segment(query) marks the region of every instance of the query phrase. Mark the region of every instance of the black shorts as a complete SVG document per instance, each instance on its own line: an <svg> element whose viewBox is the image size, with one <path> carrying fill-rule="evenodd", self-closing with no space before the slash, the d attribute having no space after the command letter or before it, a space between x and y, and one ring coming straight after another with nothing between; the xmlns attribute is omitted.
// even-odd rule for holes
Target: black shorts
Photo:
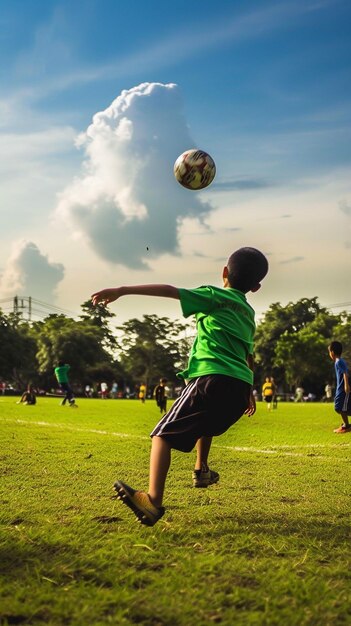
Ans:
<svg viewBox="0 0 351 626"><path fill-rule="evenodd" d="M273 396L271 395L267 396L264 396L264 402L265 400L268 404L268 402L272 402L273 398Z"/></svg>
<svg viewBox="0 0 351 626"><path fill-rule="evenodd" d="M151 433L151 437L160 436L167 440L172 448L185 452L190 452L194 447L198 439L203 436L216 436L223 433L240 418L248 407L251 388L251 384L235 378L218 374L213 374L189 380L190 381L170 409L163 417Z"/></svg>
<svg viewBox="0 0 351 626"><path fill-rule="evenodd" d="M334 407L336 412L339 413L346 413L349 417L351 414L351 393L346 393L344 392L334 399Z"/></svg>

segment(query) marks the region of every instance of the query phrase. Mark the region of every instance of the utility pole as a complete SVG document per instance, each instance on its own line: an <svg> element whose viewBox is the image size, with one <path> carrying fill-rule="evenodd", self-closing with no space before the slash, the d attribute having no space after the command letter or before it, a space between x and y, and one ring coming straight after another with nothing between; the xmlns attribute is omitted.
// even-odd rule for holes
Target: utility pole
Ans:
<svg viewBox="0 0 351 626"><path fill-rule="evenodd" d="M25 310L27 307L28 313L28 320L31 321L32 315L32 297L24 297L19 299L16 295L13 300L13 312L15 315L19 313L21 309L21 312Z"/></svg>

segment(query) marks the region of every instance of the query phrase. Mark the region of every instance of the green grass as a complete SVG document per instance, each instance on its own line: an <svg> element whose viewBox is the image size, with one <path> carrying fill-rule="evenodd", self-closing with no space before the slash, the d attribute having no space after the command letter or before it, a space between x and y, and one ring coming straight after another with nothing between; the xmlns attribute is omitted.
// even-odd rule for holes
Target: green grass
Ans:
<svg viewBox="0 0 351 626"><path fill-rule="evenodd" d="M150 441L148 436L159 415L154 402L79 400L79 410L59 406L56 398L42 398L35 407L16 405L14 398L0 398L1 476L1 512L0 545L1 580L0 611L2 625L23 624L53 626L94 626L139 624L148 626L267 625L345 625L351 622L350 582L350 522L351 434L335 435L332 429L340 424L331 404L282 404L271 413L260 403L255 417L243 417L228 433L214 440L210 465L221 473L220 483L203 490L192 489L191 474L194 456L174 452L165 497L166 514L153 529L139 525L130 511L115 499L112 484L117 477L138 488L147 487Z"/></svg>

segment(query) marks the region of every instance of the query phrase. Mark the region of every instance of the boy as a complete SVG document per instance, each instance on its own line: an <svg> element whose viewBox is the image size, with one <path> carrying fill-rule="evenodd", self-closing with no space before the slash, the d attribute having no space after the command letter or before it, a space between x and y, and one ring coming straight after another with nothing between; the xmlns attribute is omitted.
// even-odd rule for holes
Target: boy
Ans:
<svg viewBox="0 0 351 626"><path fill-rule="evenodd" d="M54 371L55 372L55 376L59 385L61 389L65 394L64 398L61 403L61 405L65 405L67 400L69 402L69 406L73 408L77 408L77 405L75 404L75 400L73 396L73 392L70 386L68 378L68 373L70 369L70 365L64 363L64 361L59 361L57 366Z"/></svg>
<svg viewBox="0 0 351 626"><path fill-rule="evenodd" d="M334 433L341 434L348 432L351 432L351 428L348 417L351 413L351 402L349 378L347 365L344 359L341 358L342 350L342 344L338 341L333 341L328 347L329 355L334 362L336 377L336 387L334 401L334 405L335 411L341 415L343 422L339 428L334 429Z"/></svg>
<svg viewBox="0 0 351 626"><path fill-rule="evenodd" d="M142 524L153 526L164 514L162 503L165 483L171 460L171 448L189 453L196 445L197 454L193 478L194 487L206 487L219 481L219 474L208 468L208 457L213 436L221 435L244 414L251 415L255 412L255 401L252 393L253 373L253 342L255 327L254 312L244 296L249 291L256 292L260 287L260 281L267 275L268 265L266 257L254 248L246 247L238 250L232 254L222 272L223 288L205 286L190 290L167 285L151 285L125 286L103 290L92 295L93 305L101 303L106 305L122 296L131 294L166 297L180 300L183 316L196 315L197 333L190 355L187 369L180 374L188 383L169 411L163 416L151 434L152 439L148 493L137 491L121 481L116 481L114 487L123 503L131 509Z"/></svg>

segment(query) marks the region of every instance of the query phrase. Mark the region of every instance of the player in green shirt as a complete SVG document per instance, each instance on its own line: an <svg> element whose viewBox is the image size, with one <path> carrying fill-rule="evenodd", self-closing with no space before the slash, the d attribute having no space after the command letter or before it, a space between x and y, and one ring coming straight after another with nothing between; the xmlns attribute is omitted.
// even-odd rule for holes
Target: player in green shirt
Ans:
<svg viewBox="0 0 351 626"><path fill-rule="evenodd" d="M245 294L250 291L255 292L260 288L260 282L268 272L267 258L255 248L246 247L238 250L230 256L222 274L223 288L205 286L190 290L162 284L127 286L101 290L92 295L93 304L108 304L123 296L133 294L179 299L184 317L196 315L197 335L190 354L187 369L179 374L188 382L181 394L151 433L152 442L148 493L137 490L118 480L114 486L120 499L131 509L142 524L152 526L164 515L163 500L164 488L173 449L189 452L196 446L197 455L193 475L194 487L206 487L219 481L219 475L208 467L208 457L213 436L221 435L244 414L252 415L256 410L254 397L252 393L253 373L253 345L255 328L254 311L247 301Z"/></svg>
<svg viewBox="0 0 351 626"><path fill-rule="evenodd" d="M68 400L68 402L70 407L74 408L78 407L76 406L73 391L69 383L68 373L70 369L70 365L63 362L65 361L59 361L57 366L54 371L56 378L60 388L65 394L63 399L60 405L65 405Z"/></svg>

